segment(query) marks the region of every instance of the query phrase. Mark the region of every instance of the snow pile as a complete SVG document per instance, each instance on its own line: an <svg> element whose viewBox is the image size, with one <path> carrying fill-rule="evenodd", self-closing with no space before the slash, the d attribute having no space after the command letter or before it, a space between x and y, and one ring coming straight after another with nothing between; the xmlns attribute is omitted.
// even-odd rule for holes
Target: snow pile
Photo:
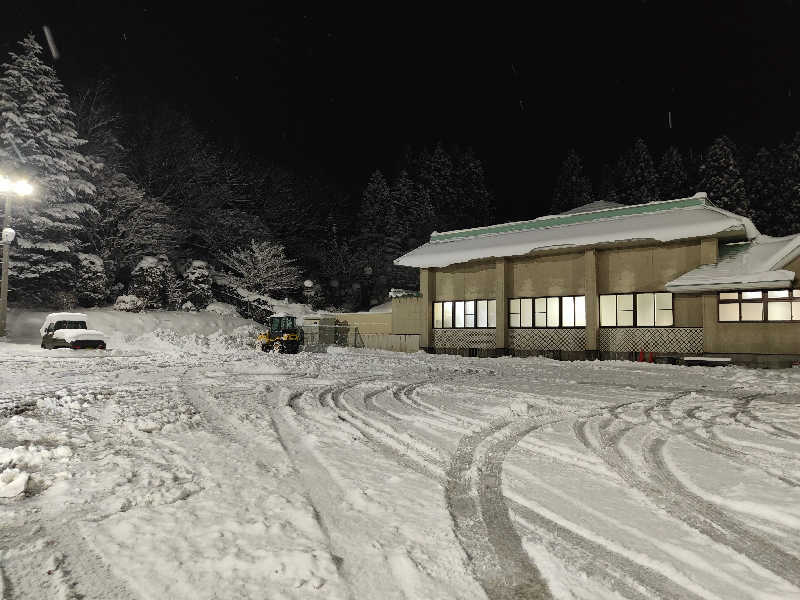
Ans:
<svg viewBox="0 0 800 600"><path fill-rule="evenodd" d="M0 498L9 498L14 497L20 494L24 491L28 481L29 475L24 471L14 468L9 468L0 472Z"/></svg>

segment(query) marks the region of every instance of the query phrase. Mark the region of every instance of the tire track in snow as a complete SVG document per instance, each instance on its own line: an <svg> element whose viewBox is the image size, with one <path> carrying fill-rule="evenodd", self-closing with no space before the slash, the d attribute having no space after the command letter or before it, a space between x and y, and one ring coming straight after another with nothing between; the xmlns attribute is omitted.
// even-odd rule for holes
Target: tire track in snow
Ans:
<svg viewBox="0 0 800 600"><path fill-rule="evenodd" d="M662 438L656 438L644 448L645 460L663 491L660 499L668 513L681 520L715 541L729 547L783 579L800 588L800 558L772 544L770 540L738 519L727 514L716 506L692 492L683 485L670 469L665 459L664 452L666 441Z"/></svg>
<svg viewBox="0 0 800 600"><path fill-rule="evenodd" d="M624 481L650 498L655 505L664 509L668 514L716 542L726 546L792 584L800 588L800 559L776 546L761 534L688 490L667 467L663 455L664 438L657 437L645 445L643 450L646 464L650 470L645 477L625 457L620 448L622 437L637 426L652 424L654 420L653 413L656 408L667 407L676 400L691 392L685 392L658 401L644 410L649 423L641 424L627 422L619 428L620 420L615 409L609 412L614 418L600 429L601 444L599 448L592 444L586 431L588 419L581 420L572 427L580 441L604 460ZM609 432L615 426L615 431Z"/></svg>
<svg viewBox="0 0 800 600"><path fill-rule="evenodd" d="M526 552L510 518L501 485L502 465L507 454L524 436L552 421L536 416L516 420L504 418L479 431L464 436L460 441L447 472L446 499L456 534L469 558L474 572L490 600L552 599L548 586Z"/></svg>
<svg viewBox="0 0 800 600"><path fill-rule="evenodd" d="M512 513L523 521L521 525L536 535L541 543L547 546L549 551L574 568L576 567L591 577L606 581L611 589L629 600L650 600L657 598L664 600L702 600L701 597L683 588L668 577L657 571L625 557L601 544L575 533L566 527L511 499L506 499L507 503ZM555 541L547 544L545 536Z"/></svg>

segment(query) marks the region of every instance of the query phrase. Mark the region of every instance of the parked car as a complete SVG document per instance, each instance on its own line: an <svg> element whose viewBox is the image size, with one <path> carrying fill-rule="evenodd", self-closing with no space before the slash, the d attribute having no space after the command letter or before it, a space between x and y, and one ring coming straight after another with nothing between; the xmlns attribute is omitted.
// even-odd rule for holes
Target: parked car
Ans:
<svg viewBox="0 0 800 600"><path fill-rule="evenodd" d="M63 348L82 349L90 348L95 349L106 349L106 337L103 332L88 328L86 315L81 313L52 313L47 316L43 325L40 329L42 338L41 347L45 349Z"/></svg>

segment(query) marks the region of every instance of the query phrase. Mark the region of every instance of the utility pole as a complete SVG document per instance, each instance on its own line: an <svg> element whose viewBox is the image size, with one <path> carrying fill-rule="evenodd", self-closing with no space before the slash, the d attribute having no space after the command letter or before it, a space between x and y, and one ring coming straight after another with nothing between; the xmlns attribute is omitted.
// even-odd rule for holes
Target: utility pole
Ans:
<svg viewBox="0 0 800 600"><path fill-rule="evenodd" d="M7 312L8 281L9 267L9 259L11 239L7 240L6 232L10 227L11 197L10 193L6 192L4 217L3 221L2 258L2 278L0 284L0 337L6 336Z"/></svg>
<svg viewBox="0 0 800 600"><path fill-rule="evenodd" d="M4 337L7 333L7 307L8 287L9 265L10 245L14 238L15 234L14 230L10 228L10 224L12 195L15 194L20 197L29 195L33 192L33 188L27 181L21 180L13 182L0 174L0 194L5 195L5 207L2 234L2 278L0 282L0 337Z"/></svg>

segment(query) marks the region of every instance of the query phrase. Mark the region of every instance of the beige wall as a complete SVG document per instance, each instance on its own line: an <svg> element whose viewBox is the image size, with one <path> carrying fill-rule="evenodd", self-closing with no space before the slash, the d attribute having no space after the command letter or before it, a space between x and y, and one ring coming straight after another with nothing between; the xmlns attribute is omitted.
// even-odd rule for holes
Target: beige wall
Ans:
<svg viewBox="0 0 800 600"><path fill-rule="evenodd" d="M701 295L697 294L673 294L673 315L675 327L703 327L703 308Z"/></svg>
<svg viewBox="0 0 800 600"><path fill-rule="evenodd" d="M352 329L358 328L360 333L379 333L388 334L392 333L392 313L336 313L332 315L336 318L337 324L347 325Z"/></svg>
<svg viewBox="0 0 800 600"><path fill-rule="evenodd" d="M456 300L491 299L495 297L495 262L464 263L455 265L435 270L435 300Z"/></svg>
<svg viewBox="0 0 800 600"><path fill-rule="evenodd" d="M598 250L598 294L614 293L656 291L663 290L666 283L695 268L701 264L700 242L692 242L633 248Z"/></svg>
<svg viewBox="0 0 800 600"><path fill-rule="evenodd" d="M425 303L423 297L401 297L392 299L392 334L422 334L426 323L426 318Z"/></svg>
<svg viewBox="0 0 800 600"><path fill-rule="evenodd" d="M544 255L510 259L508 297L527 297L550 296L581 295L585 294L585 259L584 252L559 255Z"/></svg>
<svg viewBox="0 0 800 600"><path fill-rule="evenodd" d="M717 293L703 294L704 336L704 351L712 353L794 354L800 354L800 322L792 323L743 323L739 322L727 323L718 323L717 300Z"/></svg>

